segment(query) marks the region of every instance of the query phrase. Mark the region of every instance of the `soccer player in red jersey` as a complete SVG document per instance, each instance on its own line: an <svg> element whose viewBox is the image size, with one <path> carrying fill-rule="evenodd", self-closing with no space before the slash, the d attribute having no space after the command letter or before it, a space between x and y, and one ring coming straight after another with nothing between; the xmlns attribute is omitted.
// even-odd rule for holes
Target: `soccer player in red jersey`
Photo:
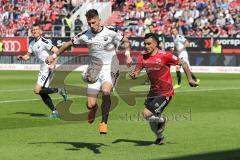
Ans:
<svg viewBox="0 0 240 160"><path fill-rule="evenodd" d="M170 101L174 94L174 90L172 84L172 80L170 72L170 65L181 65L183 68L187 77L190 86L195 87L198 85L192 78L190 70L186 62L173 55L169 52L162 51L158 49L159 42L158 37L154 34L150 33L145 35L144 41L146 52L147 54L139 55L136 67L134 71L129 74L132 79L136 79L139 74L140 74L141 70L145 68L149 79L151 84L150 90L148 94L147 98L145 102L145 107L143 113L145 119L149 120L150 126L153 132L156 134L157 138L154 144L164 144L164 138L162 134L164 130L166 119L162 115L163 111Z"/></svg>

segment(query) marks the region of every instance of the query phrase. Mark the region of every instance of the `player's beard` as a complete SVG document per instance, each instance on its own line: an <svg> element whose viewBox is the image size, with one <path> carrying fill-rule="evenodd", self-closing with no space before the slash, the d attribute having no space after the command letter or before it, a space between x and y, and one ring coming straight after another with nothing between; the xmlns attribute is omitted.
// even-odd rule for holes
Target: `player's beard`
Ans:
<svg viewBox="0 0 240 160"><path fill-rule="evenodd" d="M147 54L151 55L152 54L154 53L155 49L156 48L148 48L150 49L146 49Z"/></svg>
<svg viewBox="0 0 240 160"><path fill-rule="evenodd" d="M95 28L92 27L91 30L93 33L99 33L102 29L101 30L101 25L100 25Z"/></svg>

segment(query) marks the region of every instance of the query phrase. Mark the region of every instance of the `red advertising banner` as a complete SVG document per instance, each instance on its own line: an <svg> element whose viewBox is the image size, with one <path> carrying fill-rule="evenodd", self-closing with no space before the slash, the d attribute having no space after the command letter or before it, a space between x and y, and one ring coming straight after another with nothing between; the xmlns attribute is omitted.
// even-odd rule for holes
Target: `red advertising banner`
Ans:
<svg viewBox="0 0 240 160"><path fill-rule="evenodd" d="M26 38L13 37L9 37L7 38L3 38L4 52L26 52L28 49L28 39Z"/></svg>

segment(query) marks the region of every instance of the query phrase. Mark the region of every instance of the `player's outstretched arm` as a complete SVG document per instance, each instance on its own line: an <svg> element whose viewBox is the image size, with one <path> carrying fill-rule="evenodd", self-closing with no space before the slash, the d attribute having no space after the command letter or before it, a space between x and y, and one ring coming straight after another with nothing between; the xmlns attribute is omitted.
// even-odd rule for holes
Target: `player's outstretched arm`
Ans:
<svg viewBox="0 0 240 160"><path fill-rule="evenodd" d="M130 67L132 63L132 59L130 53L131 44L128 39L127 37L124 37L122 41L123 41L123 45L125 49L125 53L126 61L127 66Z"/></svg>
<svg viewBox="0 0 240 160"><path fill-rule="evenodd" d="M64 43L62 47L55 52L54 53L54 54L49 56L46 60L46 63L49 64L53 63L53 62L57 57L71 46L73 45L72 41L71 40L69 41Z"/></svg>
<svg viewBox="0 0 240 160"><path fill-rule="evenodd" d="M141 71L141 69L137 68L135 70L129 73L129 75L132 79L136 79L139 75Z"/></svg>
<svg viewBox="0 0 240 160"><path fill-rule="evenodd" d="M64 43L63 43L62 47L58 49L59 50L53 53L56 54L56 58L58 56L66 50L71 46L73 45L72 40L69 41Z"/></svg>
<svg viewBox="0 0 240 160"><path fill-rule="evenodd" d="M23 60L26 61L30 59L30 53L28 52L24 55L18 55L17 59L19 60Z"/></svg>
<svg viewBox="0 0 240 160"><path fill-rule="evenodd" d="M183 60L180 61L180 62L186 75L190 86L193 87L197 87L198 85L198 83L193 80L192 77L190 69L187 63Z"/></svg>
<svg viewBox="0 0 240 160"><path fill-rule="evenodd" d="M56 46L53 46L51 50L51 52L55 53L56 52L59 50Z"/></svg>

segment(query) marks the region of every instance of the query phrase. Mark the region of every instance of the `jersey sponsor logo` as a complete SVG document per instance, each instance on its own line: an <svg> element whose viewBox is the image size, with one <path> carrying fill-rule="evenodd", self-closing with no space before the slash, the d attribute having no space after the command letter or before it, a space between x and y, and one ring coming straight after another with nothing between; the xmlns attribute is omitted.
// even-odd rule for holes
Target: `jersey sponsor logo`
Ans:
<svg viewBox="0 0 240 160"><path fill-rule="evenodd" d="M156 59L156 63L159 64L161 63L161 59Z"/></svg>
<svg viewBox="0 0 240 160"><path fill-rule="evenodd" d="M108 41L108 37L104 37L104 41Z"/></svg>
<svg viewBox="0 0 240 160"><path fill-rule="evenodd" d="M97 49L102 50L102 49L110 51L115 49L115 45L111 42L110 42L106 44L103 44L99 43L89 44L89 48L93 49Z"/></svg>

